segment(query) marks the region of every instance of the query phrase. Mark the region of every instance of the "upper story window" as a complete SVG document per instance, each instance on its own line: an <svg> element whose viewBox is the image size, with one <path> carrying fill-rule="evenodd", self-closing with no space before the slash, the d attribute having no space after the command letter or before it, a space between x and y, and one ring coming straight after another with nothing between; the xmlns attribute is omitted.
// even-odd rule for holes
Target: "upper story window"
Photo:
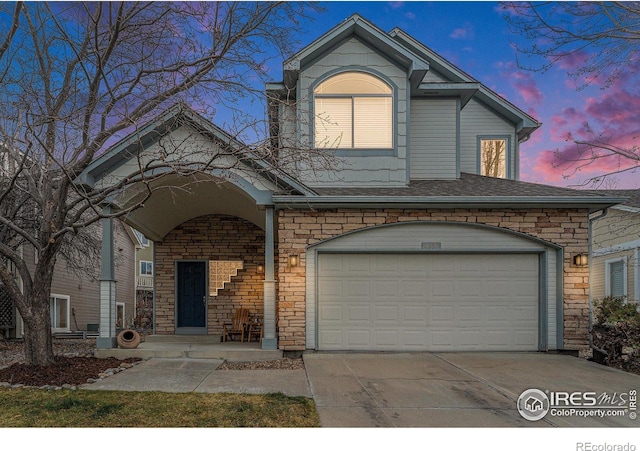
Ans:
<svg viewBox="0 0 640 451"><path fill-rule="evenodd" d="M149 240L140 232L134 229L132 229L138 240L143 247L148 247L149 245Z"/></svg>
<svg viewBox="0 0 640 451"><path fill-rule="evenodd" d="M393 92L391 87L384 81L372 75L361 72L344 72L331 77L319 84L314 90L315 119L314 123L315 137L315 147L320 148L355 149L389 149L393 147Z"/></svg>
<svg viewBox="0 0 640 451"><path fill-rule="evenodd" d="M480 174L486 176L501 178L506 178L507 176L506 158L508 145L507 139L480 139Z"/></svg>
<svg viewBox="0 0 640 451"><path fill-rule="evenodd" d="M153 263L149 261L140 261L140 275L152 276L153 274Z"/></svg>

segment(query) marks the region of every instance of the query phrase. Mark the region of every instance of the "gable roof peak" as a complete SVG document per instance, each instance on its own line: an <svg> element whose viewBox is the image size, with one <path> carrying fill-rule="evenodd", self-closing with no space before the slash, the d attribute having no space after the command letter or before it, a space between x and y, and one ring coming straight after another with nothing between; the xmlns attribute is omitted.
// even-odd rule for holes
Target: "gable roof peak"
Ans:
<svg viewBox="0 0 640 451"><path fill-rule="evenodd" d="M285 87L293 88L297 82L300 71L344 40L355 37L371 46L407 72L413 86L417 86L422 80L429 68L429 63L406 46L394 39L388 34L358 14L353 14L283 62Z"/></svg>

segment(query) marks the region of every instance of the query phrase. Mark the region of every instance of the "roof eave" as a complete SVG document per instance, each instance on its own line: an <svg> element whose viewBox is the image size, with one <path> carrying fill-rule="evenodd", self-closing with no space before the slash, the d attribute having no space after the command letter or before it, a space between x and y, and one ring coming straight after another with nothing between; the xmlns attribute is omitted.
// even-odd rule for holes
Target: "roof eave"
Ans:
<svg viewBox="0 0 640 451"><path fill-rule="evenodd" d="M276 207L308 209L355 208L435 208L442 209L467 208L586 208L593 212L616 205L624 201L624 198L605 197L597 198L590 196L581 197L567 196L507 196L503 197L491 196L309 196L290 196L274 195L272 199Z"/></svg>

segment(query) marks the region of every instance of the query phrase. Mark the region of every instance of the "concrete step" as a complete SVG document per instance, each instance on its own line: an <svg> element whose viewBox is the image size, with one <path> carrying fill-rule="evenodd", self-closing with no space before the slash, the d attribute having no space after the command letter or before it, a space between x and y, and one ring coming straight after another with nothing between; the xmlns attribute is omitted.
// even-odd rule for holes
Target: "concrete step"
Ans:
<svg viewBox="0 0 640 451"><path fill-rule="evenodd" d="M178 343L201 344L217 344L221 343L222 339L221 335L149 335L144 338L145 343Z"/></svg>
<svg viewBox="0 0 640 451"><path fill-rule="evenodd" d="M262 350L260 343L255 342L249 343L231 342L212 344L170 342L164 341L156 342L152 340L143 342L136 349L122 349L118 348L108 349L95 349L94 356L101 358L115 357L119 359L132 358L181 358L204 359L219 359L231 361L243 361L272 360L282 358L284 353L280 350Z"/></svg>

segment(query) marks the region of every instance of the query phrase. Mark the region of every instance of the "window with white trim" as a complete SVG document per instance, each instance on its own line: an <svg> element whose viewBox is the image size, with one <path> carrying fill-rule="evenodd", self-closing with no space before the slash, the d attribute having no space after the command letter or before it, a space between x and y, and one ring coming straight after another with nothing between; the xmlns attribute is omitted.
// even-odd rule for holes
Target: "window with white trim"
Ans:
<svg viewBox="0 0 640 451"><path fill-rule="evenodd" d="M153 274L153 263L149 261L140 261L140 275L152 276Z"/></svg>
<svg viewBox="0 0 640 451"><path fill-rule="evenodd" d="M149 240L140 232L138 230L132 229L138 240L143 247L148 247L149 245Z"/></svg>
<svg viewBox="0 0 640 451"><path fill-rule="evenodd" d="M50 297L50 308L51 326L53 332L66 332L70 331L70 296L53 294Z"/></svg>
<svg viewBox="0 0 640 451"><path fill-rule="evenodd" d="M480 170L480 175L498 178L507 178L507 173L506 158L508 146L508 140L503 138L495 139L494 138L488 139L482 138L479 140Z"/></svg>
<svg viewBox="0 0 640 451"><path fill-rule="evenodd" d="M605 268L606 272L605 277L605 292L606 296L617 297L627 297L627 267L626 258L622 258L607 260L605 263Z"/></svg>
<svg viewBox="0 0 640 451"><path fill-rule="evenodd" d="M391 149L393 145L393 90L387 83L375 76L362 72L344 72L333 76L322 82L314 89L314 110L315 114L314 129L315 133L314 140L315 148L358 149Z"/></svg>
<svg viewBox="0 0 640 451"><path fill-rule="evenodd" d="M125 303L120 302L116 302L116 328L124 328L126 327L125 322Z"/></svg>

